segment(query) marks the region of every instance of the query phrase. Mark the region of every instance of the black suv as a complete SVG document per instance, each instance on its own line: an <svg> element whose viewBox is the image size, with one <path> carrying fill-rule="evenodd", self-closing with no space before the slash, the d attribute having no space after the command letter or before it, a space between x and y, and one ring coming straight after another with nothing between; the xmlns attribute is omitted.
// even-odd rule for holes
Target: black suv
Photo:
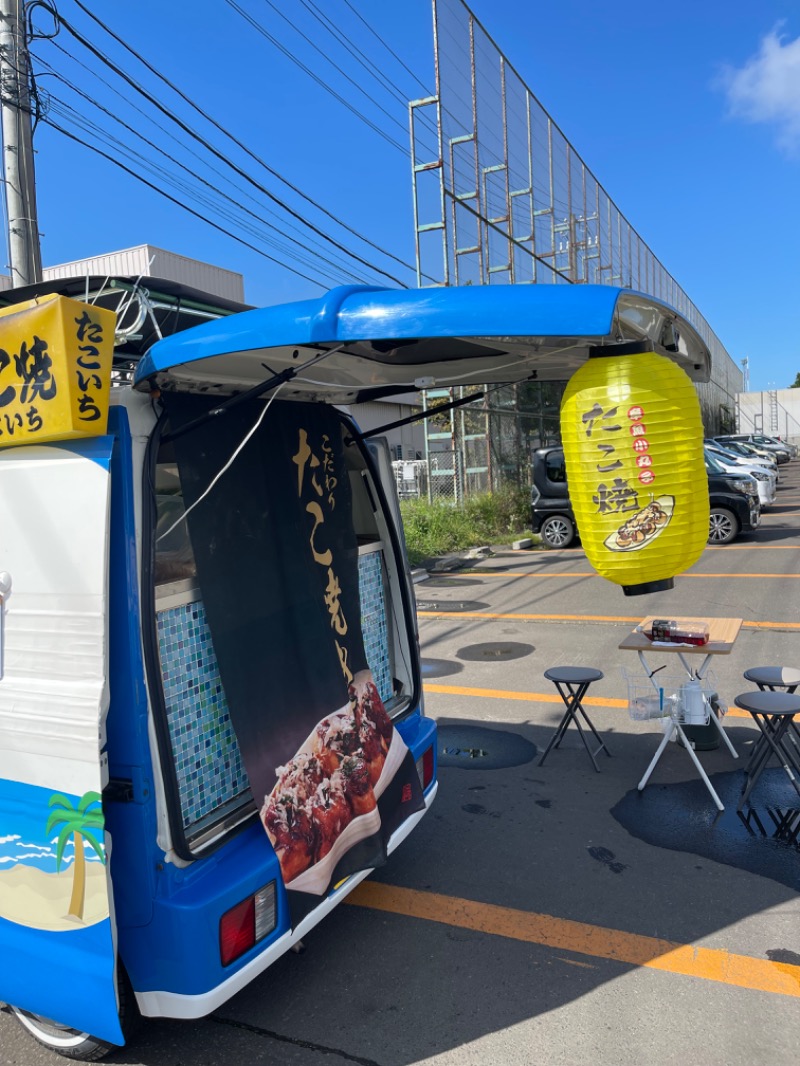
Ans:
<svg viewBox="0 0 800 1066"><path fill-rule="evenodd" d="M531 518L533 532L540 534L545 545L551 548L565 548L571 546L579 536L568 494L563 449L559 445L537 449L533 454L533 480ZM725 472L714 460L706 457L710 503L709 544L726 544L743 532L751 532L759 526L761 513L756 484L750 475Z"/></svg>

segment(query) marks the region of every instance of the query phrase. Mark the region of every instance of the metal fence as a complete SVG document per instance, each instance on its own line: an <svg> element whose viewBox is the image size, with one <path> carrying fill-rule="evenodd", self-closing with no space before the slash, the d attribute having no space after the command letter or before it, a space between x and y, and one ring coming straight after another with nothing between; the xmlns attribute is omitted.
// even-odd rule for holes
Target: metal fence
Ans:
<svg viewBox="0 0 800 1066"><path fill-rule="evenodd" d="M641 290L666 302L687 318L708 344L712 357L712 381L697 387L707 433L731 429L743 375L694 304L636 232L561 131L462 0L433 0L436 95L410 104L414 212L419 286L507 283L609 284ZM498 397L483 408L483 440L468 428L464 415L428 434L429 495L457 500L474 487L490 490L516 469L522 474L524 441L552 433L544 401L536 410L504 405ZM428 396L428 404L459 397L459 389Z"/></svg>

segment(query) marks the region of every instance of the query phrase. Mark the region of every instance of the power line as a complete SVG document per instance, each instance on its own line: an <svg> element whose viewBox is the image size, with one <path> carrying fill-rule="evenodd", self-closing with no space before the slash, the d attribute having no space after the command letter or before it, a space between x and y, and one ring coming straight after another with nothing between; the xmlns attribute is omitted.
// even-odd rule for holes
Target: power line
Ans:
<svg viewBox="0 0 800 1066"><path fill-rule="evenodd" d="M72 1L105 32L147 69L171 89L189 106L286 187L349 233L377 251L409 270L413 271L414 267L384 248L365 237L357 230L325 208L278 172L192 100L178 87L112 30L79 0Z"/></svg>
<svg viewBox="0 0 800 1066"><path fill-rule="evenodd" d="M357 17L369 31L422 88L426 96L433 96L431 92L419 78L405 63L353 6L350 0L342 0L346 5Z"/></svg>
<svg viewBox="0 0 800 1066"><path fill-rule="evenodd" d="M250 223L243 222L228 208L221 207L219 201L194 189L185 181L158 164L141 156L120 140L104 130L100 130L89 120L82 117L66 104L56 100L53 111L87 135L93 134L113 151L115 161L124 156L138 167L136 171L123 168L140 179L142 170L149 173L185 195L280 252L289 259L316 270L317 278L311 280L323 287L320 277L326 279L327 284L339 284L343 279L260 232ZM84 138L76 138L81 144L109 158ZM66 132L50 119L49 115L44 121L61 132ZM349 280L358 282L364 279L348 273ZM235 238L234 232L229 229L222 230ZM212 184L211 189L219 195L219 191ZM155 187L149 182L144 181L149 188ZM181 206L187 207L182 201Z"/></svg>
<svg viewBox="0 0 800 1066"><path fill-rule="evenodd" d="M135 178L171 202L222 233L276 264L287 269L313 284L323 287L318 281L289 266L250 243L230 232L180 201L129 168L112 156L92 145L88 145L82 140L49 119L48 125L69 139L94 152Z"/></svg>
<svg viewBox="0 0 800 1066"><path fill-rule="evenodd" d="M351 112L388 143L403 154L407 154L407 149L351 104L297 57L276 38L253 16L246 12L236 0L226 0L224 1L290 61L300 69L317 84L336 99L341 105Z"/></svg>
<svg viewBox="0 0 800 1066"><path fill-rule="evenodd" d="M132 88L187 134L201 144L218 159L227 165L271 200L326 241L354 260L389 279L401 287L407 287L401 280L355 253L305 218L269 190L220 151L208 141L184 122L123 70L117 66L87 39L81 34L61 15L56 13L60 24L81 44L101 62L119 76ZM79 0L74 1L85 11Z"/></svg>
<svg viewBox="0 0 800 1066"><path fill-rule="evenodd" d="M66 86L77 95L117 123L134 136L221 197L225 199L234 206L260 223L264 224L265 220L258 214L200 175L197 171L190 168L167 151L148 139L133 127L67 79L63 74L57 74L49 63L37 56L37 61L52 72ZM316 249L287 233L278 226L273 224L273 228L287 240L297 245L313 255L318 254L320 248ZM327 256L332 265L335 261L340 268L344 277L354 281L364 280L352 273L344 263L336 260L334 256ZM115 89L69 53L62 49L63 53L96 77L113 92L120 96ZM277 249L285 250L285 254L293 254L277 242L257 233L251 226L249 231ZM207 165L209 164L188 146L182 146L195 158ZM148 115L134 104L131 106L149 122L154 122ZM218 170L210 165L210 170L225 181L229 180ZM239 192L255 202L250 195L234 186ZM87 132L96 132L100 127L88 127ZM336 284L341 281L342 277L331 277ZM69 106L63 101L58 101L63 108ZM210 206L217 209L218 205L211 201ZM71 116L64 117L70 117L74 124L78 124L76 119ZM269 214L276 214L267 208ZM238 221L228 214L232 221ZM121 142L117 142L124 148Z"/></svg>

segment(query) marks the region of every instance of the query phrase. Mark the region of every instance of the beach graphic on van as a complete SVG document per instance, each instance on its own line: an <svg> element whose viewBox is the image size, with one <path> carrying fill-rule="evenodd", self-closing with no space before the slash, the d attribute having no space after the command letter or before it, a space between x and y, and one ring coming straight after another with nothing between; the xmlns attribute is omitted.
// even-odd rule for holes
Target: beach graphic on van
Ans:
<svg viewBox="0 0 800 1066"><path fill-rule="evenodd" d="M103 843L103 819L98 792L87 792L82 797L70 796L41 787L3 781L0 785L4 815L0 837L0 917L19 925L61 933L85 928L109 918L108 890Z"/></svg>

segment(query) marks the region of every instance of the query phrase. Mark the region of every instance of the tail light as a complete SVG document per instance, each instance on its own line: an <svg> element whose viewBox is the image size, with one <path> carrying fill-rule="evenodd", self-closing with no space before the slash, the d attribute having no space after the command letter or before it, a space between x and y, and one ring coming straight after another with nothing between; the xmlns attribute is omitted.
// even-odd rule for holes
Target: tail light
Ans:
<svg viewBox="0 0 800 1066"><path fill-rule="evenodd" d="M229 965L270 933L277 926L275 881L269 883L225 913L220 920L220 958L223 966Z"/></svg>
<svg viewBox="0 0 800 1066"><path fill-rule="evenodd" d="M433 746L430 746L416 762L416 766L420 782L424 791L433 780L434 770L434 755Z"/></svg>

